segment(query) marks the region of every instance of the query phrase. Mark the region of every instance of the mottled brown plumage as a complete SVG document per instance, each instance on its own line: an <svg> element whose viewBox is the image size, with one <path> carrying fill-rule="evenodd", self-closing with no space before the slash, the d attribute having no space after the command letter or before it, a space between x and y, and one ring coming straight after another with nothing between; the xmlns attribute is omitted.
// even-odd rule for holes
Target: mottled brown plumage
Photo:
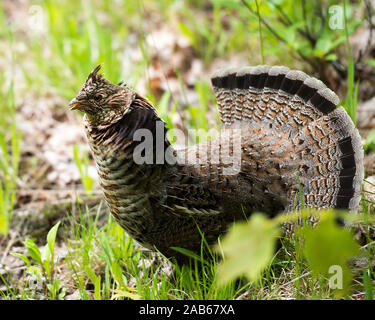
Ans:
<svg viewBox="0 0 375 320"><path fill-rule="evenodd" d="M241 219L257 210L272 215L300 207L300 188L306 206L317 208L331 207L355 210L359 204L363 171L363 155L358 132L342 107L336 108L338 97L321 82L301 72L282 67L263 66L225 69L214 74L212 81L223 124L222 133L219 138L180 150L175 150L166 137L164 122L158 116L156 110L148 100L126 86L112 84L99 73L100 65L92 71L77 97L71 103L72 108L85 111L84 122L88 139L97 167L105 198L112 214L121 226L135 239L147 248L156 248L169 257L177 253L169 247L181 247L196 251L201 248L201 237L198 227L210 244L214 243L233 221ZM146 135L141 140L138 129L145 129L153 139L144 149ZM137 160L150 150L151 157L143 164Z"/></svg>

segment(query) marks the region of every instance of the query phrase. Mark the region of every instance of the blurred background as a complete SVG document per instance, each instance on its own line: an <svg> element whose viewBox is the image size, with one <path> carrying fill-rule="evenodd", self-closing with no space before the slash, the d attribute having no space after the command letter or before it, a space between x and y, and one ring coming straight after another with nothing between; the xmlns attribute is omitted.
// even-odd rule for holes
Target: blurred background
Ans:
<svg viewBox="0 0 375 320"><path fill-rule="evenodd" d="M101 197L97 184L95 167L88 150L81 121L81 114L68 110L68 103L76 94L93 68L103 62L105 77L116 83L122 80L154 103L169 127L185 130L219 128L220 124L214 97L210 87L210 75L218 68L231 65L279 64L304 71L319 78L337 93L362 134L366 151L366 175L373 173L375 129L375 59L374 0L345 2L326 0L313 1L299 0L246 1L236 0L113 0L61 0L0 0L0 234L0 248L4 249L0 262L11 265L16 259L4 254L9 252L9 240L31 235L35 237L44 236L56 220L68 211L73 211L77 199L83 199L88 206L99 204Z"/></svg>

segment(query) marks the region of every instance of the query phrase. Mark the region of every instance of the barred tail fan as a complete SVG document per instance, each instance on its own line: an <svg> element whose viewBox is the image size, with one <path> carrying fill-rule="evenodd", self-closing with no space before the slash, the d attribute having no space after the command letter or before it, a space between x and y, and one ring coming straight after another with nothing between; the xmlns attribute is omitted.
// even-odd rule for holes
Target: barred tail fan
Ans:
<svg viewBox="0 0 375 320"><path fill-rule="evenodd" d="M291 158L296 162L296 168L290 168L293 172L286 172L289 181L287 210L300 206L299 188L301 188L306 206L320 208L329 207L356 210L360 201L363 176L363 153L360 136L351 119L342 107L337 107L340 98L319 80L300 71L292 70L282 66L257 66L255 67L229 68L220 70L213 75L212 82L222 121L224 126L231 126L247 122L249 127L262 125L276 135L282 133L287 133L293 148L293 154Z"/></svg>

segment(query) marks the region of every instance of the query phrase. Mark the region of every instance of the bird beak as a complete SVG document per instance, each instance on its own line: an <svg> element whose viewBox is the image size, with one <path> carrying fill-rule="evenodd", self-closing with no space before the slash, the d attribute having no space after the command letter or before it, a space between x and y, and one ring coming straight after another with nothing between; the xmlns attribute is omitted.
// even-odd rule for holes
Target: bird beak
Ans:
<svg viewBox="0 0 375 320"><path fill-rule="evenodd" d="M75 97L74 100L73 98L69 104L70 110L79 110L79 109L81 105L81 104Z"/></svg>

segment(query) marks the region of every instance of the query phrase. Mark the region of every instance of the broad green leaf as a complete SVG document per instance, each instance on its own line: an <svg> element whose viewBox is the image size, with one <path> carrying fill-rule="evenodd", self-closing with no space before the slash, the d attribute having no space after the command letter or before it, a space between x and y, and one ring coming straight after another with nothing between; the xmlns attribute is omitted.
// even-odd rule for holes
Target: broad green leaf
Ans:
<svg viewBox="0 0 375 320"><path fill-rule="evenodd" d="M334 38L333 40L332 34L325 34L325 35L319 38L315 46L315 50L321 52L322 56L324 54L326 54L346 39L343 37L340 38L335 40Z"/></svg>
<svg viewBox="0 0 375 320"><path fill-rule="evenodd" d="M339 276L336 282L337 285L330 289L338 289L337 293L342 294L347 292L352 279L352 275L347 264L348 259L360 254L359 245L354 239L352 233L339 226L334 220L335 215L331 214L325 216L320 222L316 228L305 228L305 243L303 251L306 258L312 270L315 275L324 275L330 281L334 280L332 277Z"/></svg>
<svg viewBox="0 0 375 320"><path fill-rule="evenodd" d="M224 252L224 260L218 269L219 285L223 285L229 281L234 279L244 273L251 281L256 281L262 272L270 262L274 253L276 241L280 231L275 222L265 217L262 213L254 213L247 223L240 223L234 224L226 236L222 239L222 248L216 250Z"/></svg>
<svg viewBox="0 0 375 320"><path fill-rule="evenodd" d="M85 176L83 177L82 178L82 182L84 186L88 196L91 196L92 194L92 193L94 182L93 178L89 176Z"/></svg>
<svg viewBox="0 0 375 320"><path fill-rule="evenodd" d="M25 255L18 253L9 253L12 255L23 260L28 266L31 266L31 264L29 260Z"/></svg>
<svg viewBox="0 0 375 320"><path fill-rule="evenodd" d="M94 285L96 282L97 276L96 276L94 271L88 266L85 266L84 269L90 280Z"/></svg>
<svg viewBox="0 0 375 320"><path fill-rule="evenodd" d="M51 270L53 263L53 256L48 245L49 244L45 245L43 250L42 259L43 267L48 277L52 276L51 275Z"/></svg>
<svg viewBox="0 0 375 320"><path fill-rule="evenodd" d="M162 96L159 102L158 106L158 110L161 117L163 118L164 115L168 115L168 110L171 97L171 93L168 91L166 91Z"/></svg>
<svg viewBox="0 0 375 320"><path fill-rule="evenodd" d="M51 260L51 252L48 245L45 245L43 249L42 256L42 258L41 256L43 262L47 260Z"/></svg>
<svg viewBox="0 0 375 320"><path fill-rule="evenodd" d="M121 267L120 266L116 261L113 261L112 264L111 268L114 279L119 283L119 285L124 287L126 279L124 279Z"/></svg>
<svg viewBox="0 0 375 320"><path fill-rule="evenodd" d="M188 38L189 38L193 45L194 45L196 41L195 42L196 36L192 30L190 30L189 26L182 22L180 22L179 25L179 29L182 34Z"/></svg>
<svg viewBox="0 0 375 320"><path fill-rule="evenodd" d="M41 255L40 251L38 247L32 239L26 239L24 242L25 245L32 259L33 259L41 265L42 265Z"/></svg>
<svg viewBox="0 0 375 320"><path fill-rule="evenodd" d="M54 253L55 242L58 228L61 222L60 220L56 225L51 228L47 235L47 244L51 254L52 259L53 259Z"/></svg>

